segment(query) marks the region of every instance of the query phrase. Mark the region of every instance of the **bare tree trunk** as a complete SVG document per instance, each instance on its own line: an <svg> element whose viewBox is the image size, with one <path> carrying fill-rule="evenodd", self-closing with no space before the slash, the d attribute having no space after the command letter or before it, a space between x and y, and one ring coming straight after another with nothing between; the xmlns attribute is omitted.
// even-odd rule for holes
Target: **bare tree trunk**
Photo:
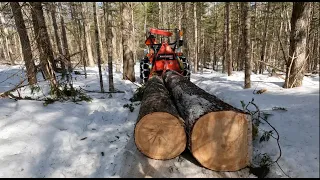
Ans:
<svg viewBox="0 0 320 180"><path fill-rule="evenodd" d="M102 19L100 24L99 21L100 23L99 18L99 10L97 10L97 23L99 34L99 42L101 57L101 62L102 64L107 63L108 59L107 60L108 56L105 56L104 50L103 46L104 47L102 42L103 36L103 24ZM99 8L98 6L97 8Z"/></svg>
<svg viewBox="0 0 320 180"><path fill-rule="evenodd" d="M14 59L13 59L12 55L12 51L10 45L9 45L10 43L8 38L9 34L8 30L5 26L6 23L2 12L0 12L0 19L1 31L3 34L2 39L3 37L4 43L4 53L6 61L12 63L10 64L15 65Z"/></svg>
<svg viewBox="0 0 320 180"><path fill-rule="evenodd" d="M122 34L123 54L123 79L127 79L133 82L135 82L134 64L132 48L132 43L131 45L132 38L130 37L132 28L130 26L131 17L130 16L130 7L129 3L125 2L122 2Z"/></svg>
<svg viewBox="0 0 320 180"><path fill-rule="evenodd" d="M213 9L214 15L214 28L213 43L213 61L212 65L213 65L212 69L215 70L215 67L218 61L217 58L217 21L218 23L217 19L217 15L216 8L217 4L215 1Z"/></svg>
<svg viewBox="0 0 320 180"><path fill-rule="evenodd" d="M99 72L100 86L101 92L104 92L103 83L101 67L101 54L100 49L99 36L100 38L99 34L97 18L97 13L96 2L93 2L94 21L95 29L95 37L96 43L97 55L97 59Z"/></svg>
<svg viewBox="0 0 320 180"><path fill-rule="evenodd" d="M116 22L114 21L110 22L112 23L112 32L114 35L112 39L112 44L113 54L112 58L113 56L113 60L116 60L116 71L117 73L121 72L121 68L120 57L118 53L119 49L118 51L117 41L118 37L115 35L117 34L116 31L116 26L115 28ZM121 44L120 42L119 44Z"/></svg>
<svg viewBox="0 0 320 180"><path fill-rule="evenodd" d="M52 87L55 92L58 88L58 82L56 81L56 77L54 72L55 66L53 53L52 48L48 34L43 13L42 6L41 2L30 2L30 3L32 7L32 13L34 25L38 26L38 35L37 32L36 27L33 28L35 28L36 38L39 38L40 47L40 51L42 51L43 57L44 59L40 60L43 64L44 69L46 77L45 78L50 81L51 85L51 89Z"/></svg>
<svg viewBox="0 0 320 180"><path fill-rule="evenodd" d="M40 27L39 27L35 11L31 9L32 21L34 33L34 38L36 42L36 46L39 53L40 64L41 66L43 78L46 79L50 78L50 74L47 70L48 63L47 58L43 50L42 49L41 44L42 44L40 36Z"/></svg>
<svg viewBox="0 0 320 180"><path fill-rule="evenodd" d="M18 2L10 2L10 6L14 17L15 23L20 39L21 45L23 52L23 58L27 72L28 83L31 85L37 83L36 72L35 64L32 57L32 53L30 43L22 13L21 8Z"/></svg>
<svg viewBox="0 0 320 180"><path fill-rule="evenodd" d="M38 22L38 24L40 32L40 38L42 45L41 45L44 51L44 52L48 59L49 64L51 64L50 67L51 65L54 71L56 68L54 60L54 57L51 44L46 25L42 8L42 6L41 2L32 2L30 3L34 11L36 16L35 16Z"/></svg>
<svg viewBox="0 0 320 180"><path fill-rule="evenodd" d="M105 34L107 47L108 61L108 71L109 87L109 91L113 92L114 91L113 72L113 63L112 65L113 57L113 53L112 40L114 35L112 31L112 21L114 21L112 17L112 13L109 9L109 4L105 2L104 3L104 8L105 26Z"/></svg>
<svg viewBox="0 0 320 180"><path fill-rule="evenodd" d="M20 63L23 59L23 52L21 44L19 37L19 33L18 35L16 34L14 35L16 47L17 50L15 51L18 53L18 57L17 57L19 60Z"/></svg>
<svg viewBox="0 0 320 180"><path fill-rule="evenodd" d="M312 44L311 42L310 44L312 33L310 32L313 25L312 20L314 12L314 2L312 2L311 14L309 18L308 19L307 24L308 22L307 30L306 47L306 58L305 69L307 73L310 69L311 70L308 65L312 64L311 63L310 60L312 57L311 53L310 55Z"/></svg>
<svg viewBox="0 0 320 180"><path fill-rule="evenodd" d="M136 46L135 34L136 36L135 29L134 16L134 12L133 8L134 4L132 1L130 5L131 7L131 14L132 30L132 39L133 47L132 45L133 54L134 64L136 63L137 57L136 47L137 45Z"/></svg>
<svg viewBox="0 0 320 180"><path fill-rule="evenodd" d="M261 49L261 56L260 61L265 62L265 57L266 47L267 35L269 20L269 16L270 2L268 2L267 9L267 11L265 15L265 26L263 32L262 42ZM258 63L260 64L259 69L259 73L262 74L264 70L264 64L262 63Z"/></svg>
<svg viewBox="0 0 320 180"><path fill-rule="evenodd" d="M80 18L82 18L81 15L82 8L81 7L81 2L79 2L79 9L77 8L76 10L78 19L76 21L76 25L78 26L78 30L79 36L78 34L79 39L78 39L80 55L81 59L84 69L85 80L87 77L87 73L86 68L87 64L86 59L84 54L85 52L85 46L84 44L85 38L83 38L84 34L84 29L81 23Z"/></svg>
<svg viewBox="0 0 320 180"><path fill-rule="evenodd" d="M255 32L257 21L257 2L255 2L254 9L254 15L255 19L254 17L255 20L253 22L253 30L252 35L253 33L253 39L251 47L251 62L253 62L253 66L254 66L253 70L256 75L258 71L257 66L257 61L255 59L255 55L254 51L256 42L256 30ZM241 67L244 67L242 65L241 65ZM242 69L244 68L242 68L240 68Z"/></svg>
<svg viewBox="0 0 320 180"><path fill-rule="evenodd" d="M58 50L59 54L61 55L63 54L62 51L61 43L60 38L58 32L58 28L56 18L56 6L53 2L52 4L51 9L51 15L54 31L54 33L55 37ZM60 13L58 13L57 16L60 17ZM63 66L62 68L64 68Z"/></svg>
<svg viewBox="0 0 320 180"><path fill-rule="evenodd" d="M242 33L241 28L243 27L241 18L242 18L242 11L240 5L241 7L241 3L239 1L237 4L237 21L238 25L237 32L238 30L237 35L238 33L237 40L237 45L238 43L237 51L237 55L236 59L237 65L237 70L239 71L244 70L240 68L244 68L242 66L242 61L243 59L241 58L242 46Z"/></svg>
<svg viewBox="0 0 320 180"><path fill-rule="evenodd" d="M251 88L251 82L250 77L251 73L251 69L250 44L250 15L249 10L250 6L250 2L245 2L247 3L241 3L241 9L243 13L242 16L243 34L243 40L244 56L243 56L245 60L245 77L244 88Z"/></svg>
<svg viewBox="0 0 320 180"><path fill-rule="evenodd" d="M85 33L84 32L86 46L88 59L88 65L91 67L95 65L93 58L92 47L91 45L92 41L91 43L90 27L88 21L88 16L86 15L87 13L86 6L85 8L86 4L82 4L82 16L84 29Z"/></svg>
<svg viewBox="0 0 320 180"><path fill-rule="evenodd" d="M227 60L227 42L228 44L227 38L228 34L227 36L227 11L226 12L227 8L227 3L225 3L224 19L224 26L223 41L223 52L222 67L222 73L225 73L225 68L227 67L225 67Z"/></svg>
<svg viewBox="0 0 320 180"><path fill-rule="evenodd" d="M307 2L293 2L293 8L291 20L290 46L289 53L289 58L286 64L287 66L285 83L284 84L284 88L289 88L298 87L302 85L302 81L304 76L304 69L306 61L306 44L308 20L310 16L310 9L311 3Z"/></svg>
<svg viewBox="0 0 320 180"><path fill-rule="evenodd" d="M231 32L231 27L230 16L229 18L230 14L230 3L228 2L226 2L226 19L227 27L226 32L227 30L226 34L227 32L226 36L227 40L226 52L227 50L226 58L228 70L228 76L231 76L232 70L232 52L231 45L232 47Z"/></svg>
<svg viewBox="0 0 320 180"><path fill-rule="evenodd" d="M194 56L195 54L194 61L194 72L197 73L198 67L198 51L197 53L198 47L198 32L197 17L197 2L193 2L194 12L194 44L195 42L194 47Z"/></svg>
<svg viewBox="0 0 320 180"><path fill-rule="evenodd" d="M147 28L146 30L147 27L146 28L147 25L147 12L146 8L147 4L146 2L143 2L144 10L144 32L145 34L147 32Z"/></svg>
<svg viewBox="0 0 320 180"><path fill-rule="evenodd" d="M64 58L62 58L66 60L69 73L72 72L72 68L71 63L69 50L67 38L66 31L65 23L64 22L64 18L62 14L60 15L61 21L61 33L63 48L63 54Z"/></svg>

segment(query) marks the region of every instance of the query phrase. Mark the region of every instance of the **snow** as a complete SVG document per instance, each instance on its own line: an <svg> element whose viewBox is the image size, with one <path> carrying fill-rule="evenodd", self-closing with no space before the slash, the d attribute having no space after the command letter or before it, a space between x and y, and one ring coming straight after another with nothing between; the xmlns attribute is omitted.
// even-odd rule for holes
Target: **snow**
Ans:
<svg viewBox="0 0 320 180"><path fill-rule="evenodd" d="M130 103L130 99L138 86L127 80L122 80L122 73L114 73L115 88L126 93L113 93L111 98L109 94L87 93L93 98L92 102L57 102L44 106L42 101L26 100L17 101L7 98L0 98L0 178L7 177L231 177L235 175L228 172L217 173L201 167L185 151L181 156L171 160L163 161L148 159L138 151L134 143L133 132L140 105L134 105L134 111L130 112L128 108L122 106ZM191 74L191 81L208 92L217 96L226 102L238 108L242 109L240 101L247 103L253 98L261 111L272 113L268 120L276 128L280 135L280 143L282 151L282 156L279 161L281 168L291 177L319 177L319 76L313 77L305 77L302 87L291 89L282 89L283 79L266 75L252 75L252 88L243 89L244 72L233 72L232 76L205 69L203 74ZM0 65L0 93L14 87L24 76L24 72L20 71L21 66L10 66ZM88 68L88 76L86 80L83 75L75 75L74 85L89 90L99 90L98 68ZM256 143L255 149L268 153L273 160L280 154L275 139L271 138L268 142ZM40 82L41 91L32 95L29 87L21 88L21 96L40 97L49 92L48 83ZM267 177L286 177L275 164ZM106 70L104 69L103 81L105 90L108 90L108 79ZM256 177L243 169L238 175L244 177ZM267 88L267 92L260 94L252 94L253 90ZM272 111L274 106L285 107L288 111ZM139 64L136 64L136 78L139 83ZM270 131L266 123L260 127ZM39 73L38 80L43 79Z"/></svg>

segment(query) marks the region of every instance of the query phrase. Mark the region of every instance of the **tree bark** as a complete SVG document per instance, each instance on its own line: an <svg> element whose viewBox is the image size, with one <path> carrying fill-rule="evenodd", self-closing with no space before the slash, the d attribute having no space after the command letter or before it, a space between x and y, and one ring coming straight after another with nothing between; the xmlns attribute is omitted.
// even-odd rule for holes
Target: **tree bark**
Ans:
<svg viewBox="0 0 320 180"><path fill-rule="evenodd" d="M237 28L238 32L237 31L238 35L238 40L237 45L238 43L237 54L236 60L237 62L237 70L239 71L243 70L243 65L242 65L243 60L242 56L241 52L242 54L242 42L243 44L242 37L243 39L242 34L243 33L242 31L243 25L241 24L242 22L242 8L241 10L242 3L238 2L237 9L238 10L237 14L238 30Z"/></svg>
<svg viewBox="0 0 320 180"><path fill-rule="evenodd" d="M85 33L84 32L86 48L87 52L88 60L88 65L91 67L95 65L93 58L92 47L91 43L90 26L88 22L87 15L86 16L87 12L85 5L86 6L85 2L83 5L82 3L82 16L84 29Z"/></svg>
<svg viewBox="0 0 320 180"><path fill-rule="evenodd" d="M167 71L164 76L164 81L166 86L173 98L180 116L185 120L187 136L188 136L188 148L200 164L209 169L217 171L236 171L245 167L251 163L251 128L252 126L250 120L243 111L232 106L224 102L215 96L208 93L194 84L186 78L173 71Z"/></svg>
<svg viewBox="0 0 320 180"><path fill-rule="evenodd" d="M197 2L193 2L194 14L194 44L195 42L194 47L194 73L197 73L198 67L198 33L197 16Z"/></svg>
<svg viewBox="0 0 320 180"><path fill-rule="evenodd" d="M290 44L289 55L290 58L287 60L286 67L287 65L286 74L284 88L289 88L298 87L302 85L302 81L304 76L304 69L306 61L306 44L308 19L310 15L310 3L306 2L293 2L293 8L291 20Z"/></svg>
<svg viewBox="0 0 320 180"><path fill-rule="evenodd" d="M226 2L226 15L227 31L226 29L227 36L226 34L227 38L227 44L226 48L227 58L226 56L228 71L228 76L231 76L232 70L232 50L231 45L232 47L231 30L230 13L230 2Z"/></svg>
<svg viewBox="0 0 320 180"><path fill-rule="evenodd" d="M5 22L6 23L2 12L0 12L0 19L1 31L3 34L2 39L3 37L4 43L4 52L5 58L8 63L11 63L11 65L15 65L15 62L12 56L12 50L9 44L10 44L10 40L8 38L9 34L8 30L5 26Z"/></svg>
<svg viewBox="0 0 320 180"><path fill-rule="evenodd" d="M55 65L54 58L52 48L48 34L43 14L42 6L41 2L30 2L32 8L31 12L32 16L32 20L34 28L35 36L40 54L40 61L45 77L46 80L50 80L50 84L52 92L56 93L59 89L58 88L58 83L56 79L55 72L54 73Z"/></svg>
<svg viewBox="0 0 320 180"><path fill-rule="evenodd" d="M114 35L112 31L112 22L113 20L111 12L109 9L109 4L105 2L104 3L104 8L105 26L105 34L107 47L108 61L108 71L109 87L109 91L112 92L114 91L113 72L113 62L112 64L113 58L113 53L112 40Z"/></svg>
<svg viewBox="0 0 320 180"><path fill-rule="evenodd" d="M50 40L47 29L43 12L41 2L30 2L30 3L32 7L32 11L34 12L34 16L36 19L39 29L39 38L41 43L41 47L49 65L50 66L49 69L55 70L56 68L53 52ZM51 75L53 74L51 73L50 73ZM47 70L50 71L52 70Z"/></svg>
<svg viewBox="0 0 320 180"><path fill-rule="evenodd" d="M267 35L269 20L269 16L270 2L268 2L267 7L267 11L265 17L265 26L263 31L263 35L261 49L261 55L260 60L263 62L265 62L265 58L266 48ZM258 63L260 64L259 69L259 73L262 74L264 70L264 64L262 63Z"/></svg>
<svg viewBox="0 0 320 180"><path fill-rule="evenodd" d="M97 13L96 2L93 2L94 21L95 29L95 38L96 42L97 56L98 68L99 72L100 86L101 92L104 92L103 81L102 77L101 64L101 52L100 52L99 33L97 18Z"/></svg>
<svg viewBox="0 0 320 180"><path fill-rule="evenodd" d="M56 18L56 5L53 3L51 7L51 15L52 21L53 25L52 23L54 29L54 33L56 41L58 51L60 55L64 54L62 52L62 50L60 38L58 32L58 28ZM59 18L60 13L58 13L57 15Z"/></svg>
<svg viewBox="0 0 320 180"><path fill-rule="evenodd" d="M130 12L130 8L129 3L123 2L122 5L122 34L123 54L123 79L128 79L133 82L135 82L134 63L132 48L132 41L131 34L132 28L130 28L131 19Z"/></svg>
<svg viewBox="0 0 320 180"><path fill-rule="evenodd" d="M10 6L14 17L15 23L19 36L22 49L23 61L24 59L26 69L27 71L28 83L31 85L37 83L36 72L35 64L33 60L32 55L31 47L25 24L22 13L21 8L21 7L18 2L10 2Z"/></svg>
<svg viewBox="0 0 320 180"><path fill-rule="evenodd" d="M224 26L223 30L224 28L223 37L223 51L222 49L223 53L222 66L222 73L225 73L226 66L227 56L227 42L228 44L227 37L227 10L226 12L227 7L227 3L225 3L224 18Z"/></svg>
<svg viewBox="0 0 320 180"><path fill-rule="evenodd" d="M255 54L254 52L255 48L255 44L257 44L256 41L256 31L257 17L258 19L257 14L257 4L258 6L257 2L255 2L254 9L254 14L253 29L253 33L252 31L253 37L251 49L251 62L253 62L253 66L254 66L253 70L256 75L258 71L257 66L258 62L255 59ZM242 62L241 67L242 67L243 67L243 63ZM242 68L241 68L242 71L243 68Z"/></svg>
<svg viewBox="0 0 320 180"><path fill-rule="evenodd" d="M67 63L67 65L69 73L72 72L72 68L71 63L69 50L67 38L66 31L65 23L64 22L64 18L62 14L60 15L61 21L60 20L61 26L61 33L63 49L63 54L64 58L63 58Z"/></svg>
<svg viewBox="0 0 320 180"><path fill-rule="evenodd" d="M185 149L187 140L185 131L184 126L184 121L180 117L178 112L173 102L170 97L170 95L164 84L162 79L158 76L153 76L146 83L140 110L135 127L134 133L135 143L140 152L152 159L158 159L165 160L174 158L181 154Z"/></svg>
<svg viewBox="0 0 320 180"><path fill-rule="evenodd" d="M243 43L244 53L245 69L245 77L244 88L251 88L251 82L250 78L251 72L251 62L250 51L251 53L250 46L250 13L249 15L250 2L245 2L247 3L241 3L241 9L243 13L242 16L243 34Z"/></svg>

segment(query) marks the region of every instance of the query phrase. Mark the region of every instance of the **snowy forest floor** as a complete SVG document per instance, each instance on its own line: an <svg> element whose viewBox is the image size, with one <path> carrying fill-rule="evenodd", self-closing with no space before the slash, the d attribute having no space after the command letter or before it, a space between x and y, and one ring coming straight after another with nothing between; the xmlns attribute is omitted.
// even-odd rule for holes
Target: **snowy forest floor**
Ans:
<svg viewBox="0 0 320 180"><path fill-rule="evenodd" d="M44 106L42 101L26 100L15 100L7 98L0 99L0 177L140 177L254 177L246 168L236 173L223 172L219 173L201 167L186 150L180 157L167 161L162 161L149 159L140 153L134 145L133 132L140 106L135 102L133 113L123 106L131 103L129 100L138 86L126 80L122 80L122 73L114 73L115 88L125 92L113 94L109 98L109 94L87 93L93 98L91 102L57 102ZM225 74L205 69L204 74L191 74L191 81L209 93L216 95L224 101L238 108L242 108L240 101L247 103L253 98L260 110L273 114L268 119L280 134L280 143L282 151L282 156L279 161L281 168L291 177L319 177L319 75L304 78L302 87L291 89L285 89L281 87L284 80L277 77L270 77L266 74L262 75L251 75L252 89L243 89L244 72L235 72L229 77ZM0 93L8 90L24 78L24 74L19 73L21 68L17 66L0 66ZM98 68L88 68L88 76L86 80L83 75L74 75L74 85L89 90L99 90ZM271 138L268 142L254 143L254 149L261 153L267 152L274 161L279 155L279 150L275 139ZM21 88L21 96L37 97L48 93L49 89L47 83L41 82L42 91L32 95L30 88ZM286 177L277 165L272 165L271 170L267 177ZM105 69L103 77L105 90L108 90L108 79ZM254 89L260 90L264 88L268 90L262 94L252 94ZM284 107L288 111L273 111L272 107ZM139 64L135 67L137 80L139 83ZM261 129L270 130L267 124L262 124Z"/></svg>

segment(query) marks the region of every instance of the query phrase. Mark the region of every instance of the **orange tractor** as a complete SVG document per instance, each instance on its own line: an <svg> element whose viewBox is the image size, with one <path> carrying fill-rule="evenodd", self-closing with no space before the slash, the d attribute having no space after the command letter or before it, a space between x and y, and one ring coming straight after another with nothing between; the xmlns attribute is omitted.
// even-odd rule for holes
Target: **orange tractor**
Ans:
<svg viewBox="0 0 320 180"><path fill-rule="evenodd" d="M186 57L182 54L181 49L183 42L183 38L182 40L183 35L181 30L175 29L159 29L151 28L147 34L147 38L145 44L149 47L145 53L145 57L140 61L140 78L142 83L146 83L151 76L155 75L162 76L166 70L173 70L179 73L184 76L190 80L190 66ZM175 40L172 42L170 42L170 37L175 33ZM159 41L158 43L155 36L158 36ZM174 33L173 33L168 30L174 30Z"/></svg>

